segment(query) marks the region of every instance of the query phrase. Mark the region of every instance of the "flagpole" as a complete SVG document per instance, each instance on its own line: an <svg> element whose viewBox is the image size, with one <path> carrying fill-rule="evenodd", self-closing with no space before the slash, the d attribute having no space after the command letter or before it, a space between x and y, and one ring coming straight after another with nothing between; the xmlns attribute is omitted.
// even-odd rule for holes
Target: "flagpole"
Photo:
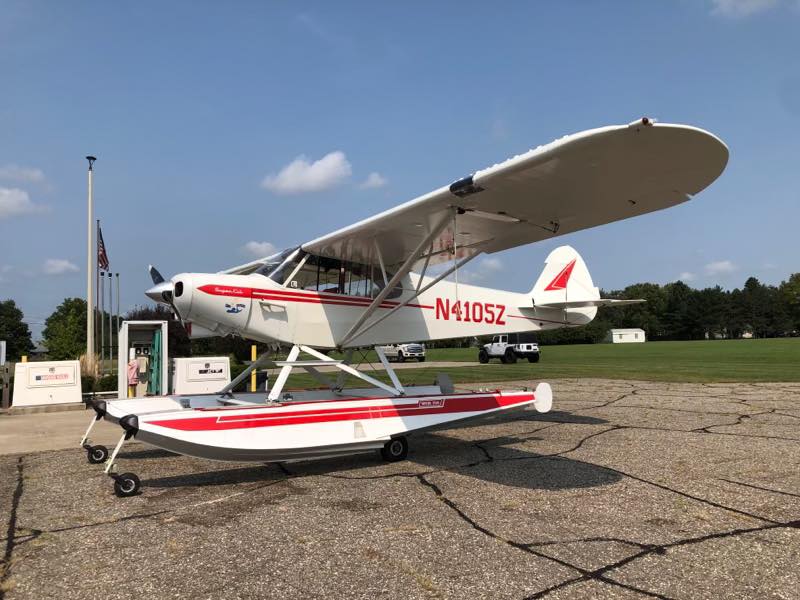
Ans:
<svg viewBox="0 0 800 600"><path fill-rule="evenodd" d="M88 375L93 375L95 362L94 345L94 292L93 287L95 273L94 272L94 261L96 254L93 256L93 182L93 164L96 159L94 156L87 156L88 165L87 238L87 325L85 368Z"/></svg>

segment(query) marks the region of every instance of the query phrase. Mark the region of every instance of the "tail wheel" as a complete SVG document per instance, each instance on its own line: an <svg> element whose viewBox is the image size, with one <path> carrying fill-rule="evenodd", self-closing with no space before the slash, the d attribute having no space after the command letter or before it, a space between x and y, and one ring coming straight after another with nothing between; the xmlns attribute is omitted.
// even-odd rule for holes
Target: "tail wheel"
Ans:
<svg viewBox="0 0 800 600"><path fill-rule="evenodd" d="M104 463L108 459L109 453L108 449L102 445L97 445L95 446L90 446L87 450L87 456L89 464L99 464Z"/></svg>
<svg viewBox="0 0 800 600"><path fill-rule="evenodd" d="M478 359L481 364L485 364L489 362L489 357L488 352L484 349L483 348L479 351L478 355Z"/></svg>
<svg viewBox="0 0 800 600"><path fill-rule="evenodd" d="M381 450L381 455L384 460L388 462L395 462L405 460L408 454L409 446L405 437L400 436L392 439L387 442Z"/></svg>
<svg viewBox="0 0 800 600"><path fill-rule="evenodd" d="M401 363L404 362L405 358L402 352L403 351L399 351L397 357L397 361Z"/></svg>
<svg viewBox="0 0 800 600"><path fill-rule="evenodd" d="M134 473L125 473L115 477L114 486L114 492L119 497L129 497L135 495L139 492L141 485L139 478Z"/></svg>
<svg viewBox="0 0 800 600"><path fill-rule="evenodd" d="M504 362L507 364L513 364L517 362L517 357L512 348L507 348L504 355Z"/></svg>

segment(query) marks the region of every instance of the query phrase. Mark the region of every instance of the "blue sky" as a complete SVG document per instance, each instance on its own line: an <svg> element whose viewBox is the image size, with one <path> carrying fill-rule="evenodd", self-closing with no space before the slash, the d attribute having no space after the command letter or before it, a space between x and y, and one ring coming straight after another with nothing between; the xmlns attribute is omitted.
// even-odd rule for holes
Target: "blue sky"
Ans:
<svg viewBox="0 0 800 600"><path fill-rule="evenodd" d="M691 285L741 286L748 274L774 284L800 269L798 247L800 138L800 3L796 0L677 0L614 2L404 3L401 8L382 3L43 2L6 0L0 9L0 298L15 298L38 335L43 320L65 296L85 296L86 154L96 154L95 200L113 270L121 272L123 310L145 302L148 262L168 276L180 271L214 271L247 261L261 249L297 244L380 211L562 135L603 125L626 123L644 115L710 129L729 145L732 160L720 180L692 201L674 209L502 253L473 265L471 276L482 284L520 291L530 289L550 249L569 242L583 254L597 284L609 290L642 281L665 283L682 277Z"/></svg>

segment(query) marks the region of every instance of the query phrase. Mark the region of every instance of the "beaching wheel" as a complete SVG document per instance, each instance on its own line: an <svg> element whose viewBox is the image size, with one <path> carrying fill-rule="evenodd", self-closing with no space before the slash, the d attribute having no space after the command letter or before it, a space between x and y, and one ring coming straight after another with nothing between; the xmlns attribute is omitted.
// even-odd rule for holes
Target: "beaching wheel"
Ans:
<svg viewBox="0 0 800 600"><path fill-rule="evenodd" d="M403 460L407 458L409 448L408 443L405 437L396 437L387 442L381 450L381 455L384 460L388 462L394 462Z"/></svg>
<svg viewBox="0 0 800 600"><path fill-rule="evenodd" d="M87 448L87 456L89 464L99 464L104 463L108 459L109 453L108 449L102 445L97 445L95 446L91 446Z"/></svg>
<svg viewBox="0 0 800 600"><path fill-rule="evenodd" d="M137 494L141 486L139 478L134 473L125 473L121 475L115 476L114 489L115 494L119 497L129 497Z"/></svg>

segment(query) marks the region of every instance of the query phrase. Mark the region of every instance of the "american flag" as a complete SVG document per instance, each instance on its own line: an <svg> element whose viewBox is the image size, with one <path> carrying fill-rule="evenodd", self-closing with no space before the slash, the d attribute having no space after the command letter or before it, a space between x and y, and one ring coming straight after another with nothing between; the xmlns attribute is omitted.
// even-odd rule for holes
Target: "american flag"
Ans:
<svg viewBox="0 0 800 600"><path fill-rule="evenodd" d="M110 265L102 235L102 231L98 224L98 238L97 249L98 251L97 262L99 269L104 271L108 271Z"/></svg>

